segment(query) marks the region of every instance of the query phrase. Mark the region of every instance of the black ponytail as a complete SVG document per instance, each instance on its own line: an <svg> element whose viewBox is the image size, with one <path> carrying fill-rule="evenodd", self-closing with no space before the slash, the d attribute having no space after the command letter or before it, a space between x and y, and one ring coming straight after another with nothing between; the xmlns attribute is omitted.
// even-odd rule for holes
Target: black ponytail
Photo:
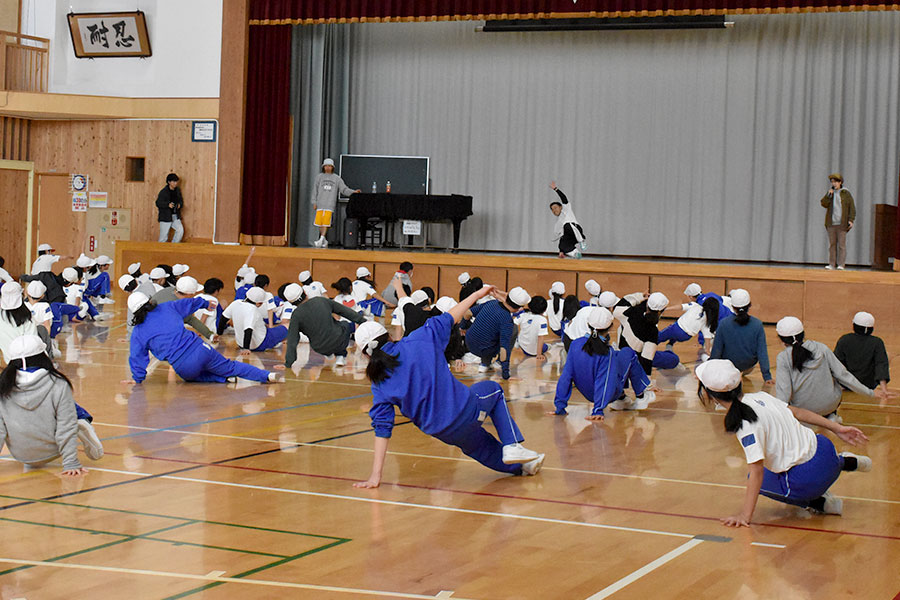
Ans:
<svg viewBox="0 0 900 600"><path fill-rule="evenodd" d="M379 345L372 350L368 364L366 368L366 374L369 380L373 383L380 383L388 378L391 370L397 367L400 363L396 356L386 353L381 347L390 341L389 335L385 333L375 339Z"/></svg>
<svg viewBox="0 0 900 600"><path fill-rule="evenodd" d="M7 310L5 308L2 312L6 320L15 324L15 327L19 327L32 320L32 315L30 309L25 304L23 299L23 303L17 308Z"/></svg>
<svg viewBox="0 0 900 600"><path fill-rule="evenodd" d="M740 401L743 395L742 384L731 390L726 392L717 392L707 389L700 383L698 390L698 395L704 404L708 406L708 402L700 392L705 390L707 398L731 403L725 416L724 425L726 432L731 433L737 432L742 426L744 421L749 423L753 423L757 421L758 417L754 410L748 405Z"/></svg>
<svg viewBox="0 0 900 600"><path fill-rule="evenodd" d="M145 320L148 313L152 311L157 306L155 302L151 300L141 306L138 310L133 313L132 320L132 324L135 326L142 324Z"/></svg>
<svg viewBox="0 0 900 600"><path fill-rule="evenodd" d="M563 305L563 318L569 320L573 319L581 307L577 296L573 295L568 295L565 299Z"/></svg>
<svg viewBox="0 0 900 600"><path fill-rule="evenodd" d="M483 280L479 277L473 277L466 284L461 287L459 295L459 301L461 302L469 296L483 287Z"/></svg>
<svg viewBox="0 0 900 600"><path fill-rule="evenodd" d="M23 367L23 363L22 359L15 359L10 361L4 370L0 374L0 398L5 399L9 397L13 392L19 389L17 383L17 371ZM40 353L26 358L25 361L29 368L34 367L41 368L47 370L50 376L65 381L71 390L72 385L69 379L61 372L55 368L52 361L46 353Z"/></svg>
<svg viewBox="0 0 900 600"><path fill-rule="evenodd" d="M562 294L552 293L551 297L553 305L553 313L558 313L560 309L560 303L564 302L564 298Z"/></svg>
<svg viewBox="0 0 900 600"><path fill-rule="evenodd" d="M707 327L711 333L715 333L717 329L719 310L719 303L717 299L709 296L702 304L703 311L705 315Z"/></svg>
<svg viewBox="0 0 900 600"><path fill-rule="evenodd" d="M591 334L587 339L583 347L584 351L590 356L603 355L609 355L609 345L608 328L601 331L591 328L590 330Z"/></svg>
<svg viewBox="0 0 900 600"><path fill-rule="evenodd" d="M813 358L813 353L802 345L804 340L804 332L801 332L794 336L779 336L782 342L792 347L792 368L801 373L806 362Z"/></svg>
<svg viewBox="0 0 900 600"><path fill-rule="evenodd" d="M750 321L749 309L752 305L748 303L746 306L734 308L735 314L735 320L738 325L742 326L746 326Z"/></svg>

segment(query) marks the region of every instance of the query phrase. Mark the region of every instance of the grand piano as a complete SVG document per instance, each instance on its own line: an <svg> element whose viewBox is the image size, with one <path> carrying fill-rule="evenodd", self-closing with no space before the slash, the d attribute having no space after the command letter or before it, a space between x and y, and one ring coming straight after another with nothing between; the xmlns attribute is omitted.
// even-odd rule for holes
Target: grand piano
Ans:
<svg viewBox="0 0 900 600"><path fill-rule="evenodd" d="M453 226L453 252L458 251L460 230L462 221L472 214L472 197L461 195L418 195L379 193L374 194L357 193L350 196L346 211L347 217L359 219L359 239L362 243L365 239L368 219L380 219L390 223L400 220L415 220L427 222L451 221Z"/></svg>

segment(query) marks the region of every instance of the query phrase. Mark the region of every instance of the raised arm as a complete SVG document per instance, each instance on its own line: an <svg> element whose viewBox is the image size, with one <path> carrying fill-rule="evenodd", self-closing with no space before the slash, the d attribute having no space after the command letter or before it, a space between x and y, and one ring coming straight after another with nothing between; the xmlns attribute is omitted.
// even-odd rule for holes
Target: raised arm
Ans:
<svg viewBox="0 0 900 600"><path fill-rule="evenodd" d="M454 318L454 323L458 323L478 300L489 294L494 290L494 286L486 285L474 292L465 299L457 304L447 312Z"/></svg>

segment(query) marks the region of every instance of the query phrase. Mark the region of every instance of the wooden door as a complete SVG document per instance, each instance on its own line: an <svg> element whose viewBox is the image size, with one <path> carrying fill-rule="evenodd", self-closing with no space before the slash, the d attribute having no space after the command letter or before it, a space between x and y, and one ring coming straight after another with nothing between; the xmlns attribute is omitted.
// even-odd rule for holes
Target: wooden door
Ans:
<svg viewBox="0 0 900 600"><path fill-rule="evenodd" d="M44 174L38 176L38 196L35 228L37 244L46 243L51 244L60 256L77 258L84 245L86 212L72 212L72 194L70 187L68 174ZM65 265L72 262L64 260Z"/></svg>
<svg viewBox="0 0 900 600"><path fill-rule="evenodd" d="M5 260L5 269L15 278L26 271L25 262L26 249L23 243L27 238L27 219L28 185L29 171L0 168L0 190L2 190L3 219L0 219L0 254Z"/></svg>

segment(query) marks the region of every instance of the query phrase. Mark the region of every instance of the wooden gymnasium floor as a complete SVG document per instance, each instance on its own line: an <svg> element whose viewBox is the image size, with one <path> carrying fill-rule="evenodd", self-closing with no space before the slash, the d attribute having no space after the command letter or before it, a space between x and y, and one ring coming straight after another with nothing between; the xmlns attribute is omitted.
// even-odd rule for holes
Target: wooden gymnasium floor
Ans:
<svg viewBox="0 0 900 600"><path fill-rule="evenodd" d="M753 528L733 531L717 521L740 508L746 471L740 446L722 431L722 414L705 410L696 400L694 380L687 369L656 376L663 391L646 412L611 413L602 425L585 422L587 406L576 391L569 418L548 417L559 367L557 348L545 366L515 355L514 378L503 385L528 447L548 453L544 469L536 478L511 478L492 473L398 419L381 489L357 490L350 485L369 474L373 438L367 414L370 396L359 362L352 359L341 372L315 353L305 353L284 386L183 384L166 365L156 368L143 386L126 387L128 347L124 339L124 297L117 293L113 320L60 334L64 371L74 380L76 399L92 412L107 453L82 480L62 480L56 468L28 473L6 456L0 467L0 595L4 598L364 598L591 599L600 598L897 598L900 588L900 495L893 461L900 459L900 399L884 403L847 393L840 413L868 435L873 472L843 475L833 490L845 499L844 517L823 517L760 498ZM900 372L898 333L881 331L891 349L893 372ZM841 330L812 330L809 336L833 345ZM251 358L257 365L274 366L280 356L272 351ZM693 346L677 346L688 365L697 359ZM460 377L468 383L480 378L471 365ZM237 355L232 338L219 346L228 356ZM758 371L750 378L749 388L761 388ZM771 358L779 351L769 331Z"/></svg>

